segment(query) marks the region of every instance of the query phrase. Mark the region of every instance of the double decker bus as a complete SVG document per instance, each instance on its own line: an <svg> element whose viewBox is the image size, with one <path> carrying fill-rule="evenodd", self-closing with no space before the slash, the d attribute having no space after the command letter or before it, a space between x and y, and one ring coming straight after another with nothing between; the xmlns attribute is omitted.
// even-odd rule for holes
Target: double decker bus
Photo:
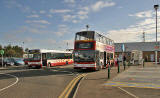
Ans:
<svg viewBox="0 0 160 98"><path fill-rule="evenodd" d="M94 31L80 31L82 32L77 32L75 36L74 51L74 69L88 69L99 70L104 67L108 67L106 66L107 58L108 58L112 66L114 62L114 51L115 53L114 45L114 41Z"/></svg>
<svg viewBox="0 0 160 98"><path fill-rule="evenodd" d="M48 66L49 67L53 66L62 65L72 64L73 62L72 56L72 52L68 51L53 50L37 49L31 49L33 50L29 50L29 54L32 54L33 55L28 62L28 67L32 67L41 68L44 66Z"/></svg>

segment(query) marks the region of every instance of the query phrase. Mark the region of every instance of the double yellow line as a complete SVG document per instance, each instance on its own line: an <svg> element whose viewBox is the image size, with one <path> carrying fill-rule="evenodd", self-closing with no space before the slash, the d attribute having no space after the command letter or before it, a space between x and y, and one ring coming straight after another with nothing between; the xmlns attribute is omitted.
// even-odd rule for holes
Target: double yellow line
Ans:
<svg viewBox="0 0 160 98"><path fill-rule="evenodd" d="M68 98L69 96L69 95L75 86L78 81L79 81L79 79L84 77L88 74L82 74L80 75L75 78L69 83L65 89L61 94L59 97L60 98Z"/></svg>

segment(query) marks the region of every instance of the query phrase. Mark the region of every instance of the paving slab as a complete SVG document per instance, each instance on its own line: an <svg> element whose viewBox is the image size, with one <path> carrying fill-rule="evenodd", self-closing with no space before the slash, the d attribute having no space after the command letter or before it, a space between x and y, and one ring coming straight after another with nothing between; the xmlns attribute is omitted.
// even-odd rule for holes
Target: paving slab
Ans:
<svg viewBox="0 0 160 98"><path fill-rule="evenodd" d="M113 86L126 87L130 87L145 88L149 88L160 89L160 66L149 66L142 68L142 65L141 67L139 66L131 66L130 68L123 72L118 75L112 79L106 82L105 85L108 86Z"/></svg>

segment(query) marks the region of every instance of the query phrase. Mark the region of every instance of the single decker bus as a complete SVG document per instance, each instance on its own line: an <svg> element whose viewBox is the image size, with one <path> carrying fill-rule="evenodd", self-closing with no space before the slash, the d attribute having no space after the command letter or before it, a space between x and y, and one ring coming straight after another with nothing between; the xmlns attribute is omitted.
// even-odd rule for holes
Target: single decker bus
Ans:
<svg viewBox="0 0 160 98"><path fill-rule="evenodd" d="M72 52L68 51L53 50L39 49L31 49L33 50L29 50L29 54L33 54L32 58L30 58L30 60L28 62L28 67L32 67L41 68L44 66L48 66L49 67L53 66L62 65L72 64L73 62L72 56Z"/></svg>

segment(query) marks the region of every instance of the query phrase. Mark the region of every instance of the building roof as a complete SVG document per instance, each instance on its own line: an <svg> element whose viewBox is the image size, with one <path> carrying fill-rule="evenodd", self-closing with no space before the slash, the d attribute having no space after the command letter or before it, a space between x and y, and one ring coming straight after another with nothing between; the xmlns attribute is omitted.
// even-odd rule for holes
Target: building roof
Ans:
<svg viewBox="0 0 160 98"><path fill-rule="evenodd" d="M155 48L154 48L156 44L156 42L130 42L126 43L115 43L115 52L122 52L122 44L124 44L125 50L127 52L131 52L133 50L146 51L155 51ZM157 42L158 45L160 45L160 42ZM159 52L160 50L160 49L158 50Z"/></svg>

